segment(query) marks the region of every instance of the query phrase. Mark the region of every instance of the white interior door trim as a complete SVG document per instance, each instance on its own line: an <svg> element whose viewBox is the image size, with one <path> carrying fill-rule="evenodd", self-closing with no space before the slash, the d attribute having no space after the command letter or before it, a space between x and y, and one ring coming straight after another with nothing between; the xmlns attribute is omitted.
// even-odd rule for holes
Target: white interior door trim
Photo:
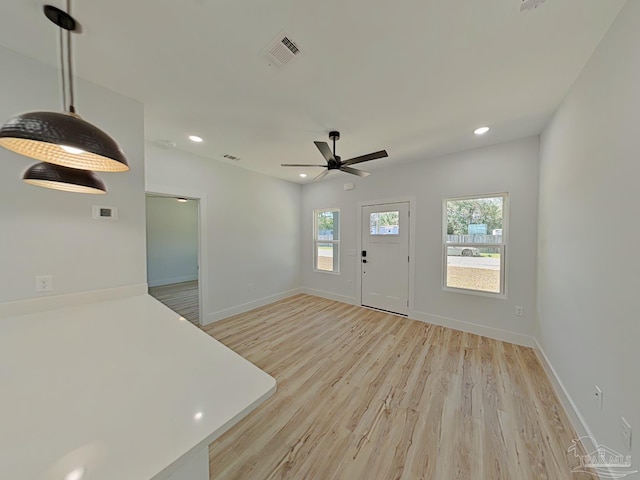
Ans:
<svg viewBox="0 0 640 480"><path fill-rule="evenodd" d="M208 292L208 284L209 280L208 276L207 235L208 230L207 225L207 197L205 192L190 188L184 188L148 183L146 183L145 194L156 194L197 199L199 200L198 217L198 273L199 307L199 325L202 325L207 313L209 312L209 307L206 292Z"/></svg>
<svg viewBox="0 0 640 480"><path fill-rule="evenodd" d="M360 271L362 259L362 207L408 202L410 215L409 220L410 229L409 242L409 295L408 318L415 318L414 314L414 304L415 254L415 247L416 217L416 196L410 196L408 197L396 197L365 201L359 201L357 205L357 257L356 285L357 305L362 305L362 280Z"/></svg>

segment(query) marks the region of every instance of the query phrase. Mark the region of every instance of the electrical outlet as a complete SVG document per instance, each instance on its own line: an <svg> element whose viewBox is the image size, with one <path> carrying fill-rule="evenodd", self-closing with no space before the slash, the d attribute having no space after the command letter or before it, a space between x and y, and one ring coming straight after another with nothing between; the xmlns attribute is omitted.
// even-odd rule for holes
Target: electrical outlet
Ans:
<svg viewBox="0 0 640 480"><path fill-rule="evenodd" d="M594 397L596 405L599 410L603 410L603 393L601 389L596 385L594 385Z"/></svg>
<svg viewBox="0 0 640 480"><path fill-rule="evenodd" d="M524 307L522 306L516 306L515 309L515 315L518 316L523 316L524 314Z"/></svg>
<svg viewBox="0 0 640 480"><path fill-rule="evenodd" d="M42 275L35 277L35 291L38 293L48 292L53 290L53 279L52 275Z"/></svg>
<svg viewBox="0 0 640 480"><path fill-rule="evenodd" d="M628 451L631 451L632 443L632 429L630 425L625 418L621 416L621 434L624 444Z"/></svg>

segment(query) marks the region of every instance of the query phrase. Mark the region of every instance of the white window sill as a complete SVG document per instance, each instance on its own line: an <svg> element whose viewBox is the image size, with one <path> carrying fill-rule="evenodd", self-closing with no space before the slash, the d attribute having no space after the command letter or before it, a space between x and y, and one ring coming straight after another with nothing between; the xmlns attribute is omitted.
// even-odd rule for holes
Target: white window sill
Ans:
<svg viewBox="0 0 640 480"><path fill-rule="evenodd" d="M334 275L340 275L340 274L339 270L338 272L323 270L319 270L314 268L314 273L322 273Z"/></svg>
<svg viewBox="0 0 640 480"><path fill-rule="evenodd" d="M443 287L442 290L448 293L455 293L471 295L487 297L502 300L507 300L507 293L499 293L483 292L485 291L467 289L450 287Z"/></svg>

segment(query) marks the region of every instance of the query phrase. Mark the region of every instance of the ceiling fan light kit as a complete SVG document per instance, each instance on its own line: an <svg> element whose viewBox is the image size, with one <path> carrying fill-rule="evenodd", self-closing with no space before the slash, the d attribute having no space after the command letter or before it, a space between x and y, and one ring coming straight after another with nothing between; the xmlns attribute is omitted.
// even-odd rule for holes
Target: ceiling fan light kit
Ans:
<svg viewBox="0 0 640 480"><path fill-rule="evenodd" d="M47 18L60 28L60 59L62 75L62 96L65 113L51 112L31 112L16 116L8 120L0 129L0 146L14 152L61 168L50 167L46 168L40 163L28 169L23 178L25 182L35 185L69 191L87 193L106 193L105 185L91 171L112 172L123 172L129 170L128 162L124 153L115 140L99 128L84 120L76 113L73 78L71 44L71 32L77 32L79 25L70 14L70 0L67 0L67 12L50 5L42 7Z"/></svg>
<svg viewBox="0 0 640 480"><path fill-rule="evenodd" d="M378 159L388 157L386 150L383 150L342 161L340 156L336 155L336 141L340 139L340 133L337 131L329 131L329 138L333 143L333 152L326 142L321 142L315 141L314 143L325 159L327 165L312 164L280 164L284 167L322 167L327 169L314 178L313 181L317 181L327 176L330 170L337 170L362 177L366 177L370 173L357 169L351 168L350 165Z"/></svg>

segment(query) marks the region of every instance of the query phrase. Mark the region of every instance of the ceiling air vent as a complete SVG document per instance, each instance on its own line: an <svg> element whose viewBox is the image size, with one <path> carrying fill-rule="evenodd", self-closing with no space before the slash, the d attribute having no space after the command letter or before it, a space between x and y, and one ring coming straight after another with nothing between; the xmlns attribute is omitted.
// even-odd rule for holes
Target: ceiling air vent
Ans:
<svg viewBox="0 0 640 480"><path fill-rule="evenodd" d="M520 11L522 12L527 10L531 10L536 8L542 4L546 2L546 0L519 0L520 4Z"/></svg>
<svg viewBox="0 0 640 480"><path fill-rule="evenodd" d="M278 68L281 68L288 64L300 54L300 47L287 34L282 33L264 49L265 56L269 62L269 64Z"/></svg>
<svg viewBox="0 0 640 480"><path fill-rule="evenodd" d="M239 161L240 159L240 158L233 155L227 154L222 154L223 158L234 161Z"/></svg>

